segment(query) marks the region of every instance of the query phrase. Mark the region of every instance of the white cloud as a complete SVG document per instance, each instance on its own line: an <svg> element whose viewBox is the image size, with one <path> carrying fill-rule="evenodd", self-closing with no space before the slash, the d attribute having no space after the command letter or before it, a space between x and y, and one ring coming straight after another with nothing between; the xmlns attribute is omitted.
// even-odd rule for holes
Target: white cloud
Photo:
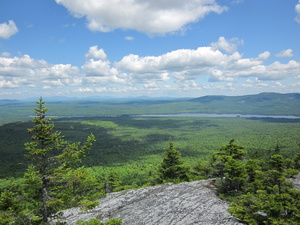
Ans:
<svg viewBox="0 0 300 225"><path fill-rule="evenodd" d="M270 65L264 65L258 61L251 61L250 59L249 64L245 64L243 68L234 68L234 66L228 70L223 71L227 76L242 77L256 77L261 80L280 80L292 75L296 75L300 74L300 63L293 60L289 61L287 64L283 64L279 62L275 62Z"/></svg>
<svg viewBox="0 0 300 225"><path fill-rule="evenodd" d="M215 49L222 50L226 52L227 53L232 53L236 51L239 45L243 45L243 40L239 40L238 38L233 38L229 40L225 39L224 37L220 37L218 41L214 43L211 43L211 46Z"/></svg>
<svg viewBox="0 0 300 225"><path fill-rule="evenodd" d="M89 29L95 31L108 32L118 28L127 29L131 29L150 34L163 34L183 30L185 25L196 22L203 18L210 13L221 13L227 9L226 7L218 5L215 0L166 0L162 1L156 0L86 0L56 0L57 3L62 5L68 9L75 17L86 17L88 21L88 25Z"/></svg>
<svg viewBox="0 0 300 225"><path fill-rule="evenodd" d="M232 81L235 79L231 77L228 77L224 76L224 72L220 70L216 69L213 69L215 70L212 70L211 75L209 79L210 82L214 82L227 81Z"/></svg>
<svg viewBox="0 0 300 225"><path fill-rule="evenodd" d="M11 81L6 80L2 78L2 80L0 77L0 88L16 88L20 86L16 84Z"/></svg>
<svg viewBox="0 0 300 225"><path fill-rule="evenodd" d="M118 73L117 69L113 68L112 69L109 61L97 60L91 59L89 60L88 60L82 68L86 73L87 76L105 76L118 75Z"/></svg>
<svg viewBox="0 0 300 225"><path fill-rule="evenodd" d="M300 3L295 6L295 10L297 14L297 15L295 19L299 24L300 22Z"/></svg>
<svg viewBox="0 0 300 225"><path fill-rule="evenodd" d="M216 66L225 66L230 61L241 56L239 54L227 55L224 54L218 50L215 50L210 47L200 47L196 50L188 49L181 49L177 50L164 54L160 56L154 56L140 57L136 55L131 54L122 58L122 60L115 65L120 69L134 73L155 73L165 71L170 71L179 72L185 70L200 68L208 68Z"/></svg>
<svg viewBox="0 0 300 225"><path fill-rule="evenodd" d="M261 87L268 87L270 85L266 83L258 83L257 85Z"/></svg>
<svg viewBox="0 0 300 225"><path fill-rule="evenodd" d="M36 72L40 77L50 79L58 79L69 78L71 74L75 74L78 72L78 68L73 66L70 64L57 64L55 65L50 65L52 66L37 69Z"/></svg>
<svg viewBox="0 0 300 225"><path fill-rule="evenodd" d="M90 59L94 58L92 59L99 59L104 60L108 57L107 56L103 49L98 49L98 47L96 44L95 46L91 46L89 49L88 53L84 56L87 58Z"/></svg>
<svg viewBox="0 0 300 225"><path fill-rule="evenodd" d="M200 90L201 88L195 81L191 80L187 80L182 82L177 82L180 88L184 91L196 90Z"/></svg>
<svg viewBox="0 0 300 225"><path fill-rule="evenodd" d="M257 59L258 60L262 60L262 61L266 60L270 57L271 53L268 51L266 51L260 54L259 55Z"/></svg>
<svg viewBox="0 0 300 225"><path fill-rule="evenodd" d="M212 47L200 47L194 50L190 49L180 49L158 56L153 56L139 57L141 56L131 54L123 57L121 61L117 62L115 65L118 70L127 73L131 78L131 83L136 82L150 82L154 81L159 82L165 82L170 80L173 78L180 82L196 80L202 76L208 75L209 77L208 81L213 82L220 82L233 81L239 78L250 77L255 77L262 80L278 80L286 78L286 77L300 74L300 63L292 60L285 64L279 62L275 62L270 65L264 65L265 61L271 56L270 52L266 51L259 54L257 58L242 58L242 55L236 51L235 46L228 45L229 41L221 37L217 43L212 43ZM226 52L234 52L231 54L225 54L218 50L221 47L228 50Z"/></svg>
<svg viewBox="0 0 300 225"><path fill-rule="evenodd" d="M108 93L120 93L135 92L145 93L145 90L147 89L142 88L132 87L128 86L130 87L124 87L120 88L116 87L101 87L93 88L89 87L83 88L79 88L73 91L73 92L78 93L78 92L82 94L83 93L94 93L92 92L101 93L105 92Z"/></svg>
<svg viewBox="0 0 300 225"><path fill-rule="evenodd" d="M90 88L80 88L76 91L79 92L94 92L94 90Z"/></svg>
<svg viewBox="0 0 300 225"><path fill-rule="evenodd" d="M60 87L64 86L64 84L61 79L56 79L58 80L45 80L41 82L45 84L51 85L51 87L56 86L57 87L61 86ZM46 87L48 87L47 85Z"/></svg>
<svg viewBox="0 0 300 225"><path fill-rule="evenodd" d="M9 20L8 23L4 23L0 24L0 38L7 39L9 38L18 32L18 29L14 21L13 20Z"/></svg>
<svg viewBox="0 0 300 225"><path fill-rule="evenodd" d="M26 55L24 55L20 57L0 57L0 71L2 67L3 68L21 68L32 69L42 67L47 67L47 62L43 60L35 60L30 57L31 56L24 54Z"/></svg>
<svg viewBox="0 0 300 225"><path fill-rule="evenodd" d="M1 55L1 57L8 58L12 57L10 56L12 55L8 52L2 52Z"/></svg>
<svg viewBox="0 0 300 225"><path fill-rule="evenodd" d="M130 74L132 80L130 81L133 82L154 82L152 81L158 82L162 82L170 80L169 73L165 72L160 72L162 73L156 72L157 73L153 72L155 73L134 73Z"/></svg>
<svg viewBox="0 0 300 225"><path fill-rule="evenodd" d="M93 46L89 48L89 52L85 55L88 59L82 67L81 67L85 73L87 77L83 79L84 84L85 83L93 84L114 83L126 83L125 78L128 76L124 73L120 73L117 69L112 66L110 61L105 58L107 58L106 54L103 49L98 49L98 46ZM94 60L97 59L99 60Z"/></svg>
<svg viewBox="0 0 300 225"><path fill-rule="evenodd" d="M285 85L278 81L274 81L276 82L273 82L276 86L281 87L285 87Z"/></svg>
<svg viewBox="0 0 300 225"><path fill-rule="evenodd" d="M143 85L145 88L158 88L157 84L154 82L150 82Z"/></svg>
<svg viewBox="0 0 300 225"><path fill-rule="evenodd" d="M238 86L245 88L257 88L257 90L272 90L272 87L281 87L287 89L292 86L280 86L280 82L286 78L293 79L300 78L300 63L294 60L284 63L277 61L270 64L266 63L271 54L267 51L261 53L255 58L246 58L236 50L230 51L227 45L221 45L221 43L230 43L230 40L219 38L218 42L213 43L209 46L200 47L196 49L179 49L156 56L141 56L132 54L124 56L120 61L113 63L108 60L104 50L94 46L90 47L86 55L86 61L84 65L79 68L68 64L50 64L44 60L37 60L32 58L28 55L13 57L8 53L2 53L0 59L0 88L6 89L11 88L16 88L31 87L36 90L41 89L49 90L54 87L58 90L68 90L80 93L109 93L109 92L122 94L131 92L131 94L174 92L193 90L196 92L202 90L219 92L223 90L237 91ZM220 51L220 47L227 49L227 53ZM296 90L297 86L291 89ZM74 90L76 87L81 89Z"/></svg>
<svg viewBox="0 0 300 225"><path fill-rule="evenodd" d="M86 77L82 78L82 84L86 85L87 84L95 86L99 85L103 85L118 84L116 83L122 84L126 84L126 80L120 78L116 76L112 76L100 77L90 76L92 77Z"/></svg>
<svg viewBox="0 0 300 225"><path fill-rule="evenodd" d="M130 36L127 36L123 39L130 41L134 40L134 37Z"/></svg>
<svg viewBox="0 0 300 225"><path fill-rule="evenodd" d="M77 74L79 72L78 68L73 66L69 64L58 64L52 65L43 60L37 60L33 59L28 55L24 55L19 57L0 57L0 76L4 77L2 84L2 87L11 87L9 88L19 87L20 85L24 85L34 87L41 85L41 83L47 83L51 84L55 86L61 86L66 83L67 79L70 79L71 75ZM4 55L9 56L8 53Z"/></svg>
<svg viewBox="0 0 300 225"><path fill-rule="evenodd" d="M244 2L244 0L234 0L230 3L233 4L239 4Z"/></svg>
<svg viewBox="0 0 300 225"><path fill-rule="evenodd" d="M292 49L288 49L284 50L280 52L277 54L275 55L278 57L282 57L280 58L285 57L292 57L293 56Z"/></svg>

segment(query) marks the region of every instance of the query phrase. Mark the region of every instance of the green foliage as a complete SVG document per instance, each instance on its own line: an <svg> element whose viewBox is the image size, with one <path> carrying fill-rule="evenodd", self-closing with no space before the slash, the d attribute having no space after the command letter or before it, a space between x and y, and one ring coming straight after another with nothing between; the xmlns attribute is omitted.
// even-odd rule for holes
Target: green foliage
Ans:
<svg viewBox="0 0 300 225"><path fill-rule="evenodd" d="M93 133L97 140L86 157L81 162L86 167L93 167L103 176L108 173L109 168L113 167L121 177L122 185L130 185L135 182L138 186L145 184L149 171L154 171L156 166L164 159L160 149L165 148L165 144L171 137L178 150L182 153L185 164L193 167L200 161L206 161L216 149L228 141L231 137L235 137L241 145L247 146L248 156L258 153L260 158L268 159L267 151L274 148L274 142L280 143L281 154L286 157L294 156L299 150L298 145L300 128L298 120L287 120L275 119L270 121L266 119L224 118L132 118L126 117L104 118L65 118L53 120L55 124L54 131L61 131L68 142L84 142L89 133ZM24 159L25 149L21 146L28 140L29 136L25 131L32 123L16 123L14 124L6 124L0 127L1 142L0 149L0 177L7 178L23 176L29 162ZM8 182L0 180L0 187Z"/></svg>
<svg viewBox="0 0 300 225"><path fill-rule="evenodd" d="M225 192L236 191L241 191L247 177L245 165L244 163L238 160L232 159L229 160L229 161L225 163L225 167L224 169L225 175L225 179L223 184L225 188Z"/></svg>
<svg viewBox="0 0 300 225"><path fill-rule="evenodd" d="M27 131L33 134L32 138L32 142L25 143L26 149L29 152L25 155L32 161L24 175L24 182L23 186L14 191L7 189L1 192L0 207L5 212L0 215L5 218L10 215L7 220L14 218L13 220L27 221L31 224L43 222L47 223L49 218L58 211L66 207L75 206L79 201L89 197L96 192L100 190L98 182L93 177L89 176L84 168L76 168L76 165L87 155L92 144L95 140L93 135L88 136L86 144L82 145L78 142L71 144L65 141L59 132L53 132L54 124L50 121L53 119L45 117L48 109L44 107L45 102L40 98L35 109L36 117L32 118L35 126Z"/></svg>
<svg viewBox="0 0 300 225"><path fill-rule="evenodd" d="M158 171L159 175L159 181L162 182L170 182L168 181L174 182L187 181L189 180L188 173L189 169L188 167L183 165L183 162L181 158L181 153L175 149L175 147L172 142L169 142L169 146L170 147L165 150L165 157L162 162Z"/></svg>
<svg viewBox="0 0 300 225"><path fill-rule="evenodd" d="M30 224L34 225L39 223L42 218L36 215L37 211L36 207L36 203L28 200L26 194L24 194L24 189L16 183L12 183L0 193L0 224Z"/></svg>
<svg viewBox="0 0 300 225"><path fill-rule="evenodd" d="M229 210L233 216L237 217L250 224L300 224L300 191L293 188L293 184L286 179L290 177L290 160L283 157L283 155L275 154L272 155L267 163L262 163L261 160L253 159L248 160L246 167L249 177L247 184L245 184L245 188L246 193L234 199Z"/></svg>
<svg viewBox="0 0 300 225"><path fill-rule="evenodd" d="M284 193L278 194L271 194L264 190L260 190L255 193L249 193L238 198L232 203L229 210L233 216L240 218L244 221L250 224L299 224L300 220L300 191L298 190L289 189Z"/></svg>
<svg viewBox="0 0 300 225"><path fill-rule="evenodd" d="M110 169L110 170L106 179L105 185L105 189L106 193L108 193L113 192L116 188L120 187L122 182L121 183L121 178L119 174L113 169Z"/></svg>
<svg viewBox="0 0 300 225"><path fill-rule="evenodd" d="M59 172L55 174L56 178L52 181L56 182L56 187L52 189L53 195L57 197L55 199L60 199L63 208L67 208L72 207L78 205L86 205L86 208L89 208L88 204L82 204L86 201L85 203L89 203L89 201L95 199L104 195L103 184L99 178L88 173L88 171L83 167L79 167L81 168L64 170L64 173ZM59 204L59 202L52 202L55 204Z"/></svg>
<svg viewBox="0 0 300 225"><path fill-rule="evenodd" d="M86 117L109 115L114 115L151 114L184 113L234 113L243 114L296 115L300 115L300 111L299 94L292 94L262 93L257 95L239 96L205 96L200 98L183 101L183 99L163 100L139 100L133 99L129 100L85 101L61 101L49 102L48 104L53 116L75 116L82 115ZM29 114L31 116L32 103L21 101L12 101L0 100L0 124L18 121L27 120Z"/></svg>
<svg viewBox="0 0 300 225"><path fill-rule="evenodd" d="M91 220L87 221L80 220L76 222L76 225L101 225L101 222L97 219L89 219Z"/></svg>
<svg viewBox="0 0 300 225"><path fill-rule="evenodd" d="M218 188L219 193L227 193L237 191L241 191L247 177L246 172L246 167L242 160L246 153L243 146L237 145L234 143L235 139L231 139L227 145L222 146L218 152L214 153L211 162L211 166L213 169L213 175L222 178L219 182Z"/></svg>
<svg viewBox="0 0 300 225"><path fill-rule="evenodd" d="M235 139L231 139L227 145L221 147L218 152L214 153L212 158L211 161L211 165L214 169L213 174L214 175L218 177L224 177L226 172L226 170L230 171L229 167L237 161L242 159L246 154L246 153L243 146L241 146L234 144ZM231 162L231 163L228 162L232 161Z"/></svg>
<svg viewBox="0 0 300 225"><path fill-rule="evenodd" d="M293 160L292 163L293 161L293 165L295 169L300 171L300 143L298 143L298 151L295 155L292 160Z"/></svg>
<svg viewBox="0 0 300 225"><path fill-rule="evenodd" d="M110 181L114 190L139 187L145 184L149 175L156 179L156 167L164 160L161 151L167 139L172 138L177 149L185 156L178 161L184 160L186 165L193 166L192 174L188 174L189 178L193 180L217 175L224 178L222 182L225 188L225 193L240 192L251 195L248 203L235 202L237 208L236 212L245 212L252 222L264 218L267 213L272 214L267 208L262 208L260 202L269 201L272 209L272 199L280 200L280 196L289 193L285 197L290 200L289 194L295 201L299 199L297 194L289 192L291 185L285 179L296 173L300 169L299 142L299 120L273 119L219 118L163 118L101 117L91 117L97 114L111 114L108 107L115 107L117 113L143 113L148 109L147 113L166 112L174 109L186 111L176 103L171 103L168 107L147 103L147 107L141 103L107 105L97 104L68 103L62 104L50 103L51 115L62 115L60 110L64 108L64 115L68 116L88 113L87 117L65 118L57 119L54 127L50 118L45 117L40 120L35 120L36 126L28 131L36 133L33 136L35 144L29 144L30 159L36 162L45 155L55 163L48 167L46 179L49 185L51 198L47 204L52 214L62 208L80 204L87 209L94 206L93 199L100 195L106 182ZM21 145L27 137L24 131L28 128L29 123L16 123L6 124L0 127L0 134L2 138L0 148L0 176L8 178L0 183L1 200L0 204L5 210L1 210L0 221L28 221L33 224L39 222L41 218L39 210L41 205L37 199L41 199L43 182L39 175L41 164L37 163L28 167L23 179L21 179L12 191L9 184L10 176L20 176L29 163L23 159L24 152ZM248 157L253 157L245 161L244 149L237 147L233 141L220 148L218 153L213 156L213 160L208 163L204 163L218 146L222 144L231 137L236 137L242 145L247 146ZM90 151L79 146L79 141L83 142L88 133L94 133L97 140ZM199 102L188 102L186 107L191 107L192 112L199 110ZM294 220L286 217L276 217L272 223L285 224L281 221ZM48 145L43 150L36 145L43 138ZM289 200L290 206L282 206L278 202L279 208L289 212L285 207L291 207L298 204ZM210 97L212 109L217 107L220 102ZM81 160L84 165L94 167L88 169L77 167ZM61 130L65 134L64 138L54 130ZM249 210L243 206L251 203L253 209ZM299 212L292 211L292 219ZM52 137L45 134L51 130ZM56 142L51 142L51 138L57 138ZM173 182L181 181L176 178ZM274 142L278 143L274 149ZM265 193L271 197L267 199ZM70 144L64 140L75 143ZM72 111L72 106L77 109ZM113 172L109 171L113 166Z"/></svg>
<svg viewBox="0 0 300 225"><path fill-rule="evenodd" d="M102 225L122 225L122 219L113 218L109 220L105 223Z"/></svg>
<svg viewBox="0 0 300 225"><path fill-rule="evenodd" d="M200 180L210 178L212 177L213 169L209 164L209 162L200 161L192 168L191 173L192 180Z"/></svg>
<svg viewBox="0 0 300 225"><path fill-rule="evenodd" d="M99 201L91 201L87 199L85 199L79 202L79 203L81 210L88 211L86 210L90 210L94 208L99 205Z"/></svg>
<svg viewBox="0 0 300 225"><path fill-rule="evenodd" d="M119 219L113 218L104 223L101 222L97 219L91 219L88 221L86 221L80 220L76 222L76 225L122 225L122 219Z"/></svg>

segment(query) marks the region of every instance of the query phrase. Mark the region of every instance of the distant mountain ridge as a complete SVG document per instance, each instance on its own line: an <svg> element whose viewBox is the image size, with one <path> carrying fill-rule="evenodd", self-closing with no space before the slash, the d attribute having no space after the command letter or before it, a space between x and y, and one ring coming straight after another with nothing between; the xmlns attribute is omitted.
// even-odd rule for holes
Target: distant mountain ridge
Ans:
<svg viewBox="0 0 300 225"><path fill-rule="evenodd" d="M52 97L44 98L52 116L60 116L67 117L80 116L85 117L111 115L117 116L126 115L151 114L169 114L192 113L242 114L280 115L287 115L300 116L300 93L290 93L286 94L274 93L260 93L260 94L237 96L209 95L196 98L169 98L163 97L159 98L155 97L117 98L95 97L76 99L78 98ZM25 119L32 115L34 104L38 99L24 100L0 100L0 117L7 123L9 117L21 117ZM11 119L9 122L17 120Z"/></svg>
<svg viewBox="0 0 300 225"><path fill-rule="evenodd" d="M104 101L109 101L113 100L124 101L138 101L136 100L145 101L159 101L163 100L168 101L166 100L175 101L185 101L200 102L205 103L213 101L229 100L230 99L235 100L239 100L243 101L244 100L265 101L275 99L273 98L280 99L300 99L300 93L285 93L285 94L273 92L262 92L262 93L250 95L229 96L225 95L207 95L199 97L194 98L188 97L154 97L148 96L126 97L122 97L102 96L78 97L59 96L55 96L43 97L47 101ZM32 102L38 100L38 96L37 98L30 97L32 98L20 99L0 99L1 102Z"/></svg>
<svg viewBox="0 0 300 225"><path fill-rule="evenodd" d="M199 103L206 111L211 112L213 111L217 113L226 113L257 114L273 114L277 115L281 114L292 115L300 115L300 93L291 93L285 94L264 92L259 94L252 95L234 96L210 95L192 99L188 101L194 103Z"/></svg>
<svg viewBox="0 0 300 225"><path fill-rule="evenodd" d="M205 103L213 101L230 100L234 101L238 101L242 103L259 102L277 100L300 100L300 93L290 93L284 94L269 92L263 92L263 93L251 95L234 96L214 95L209 95L197 98L192 99L189 101L197 102L201 102Z"/></svg>

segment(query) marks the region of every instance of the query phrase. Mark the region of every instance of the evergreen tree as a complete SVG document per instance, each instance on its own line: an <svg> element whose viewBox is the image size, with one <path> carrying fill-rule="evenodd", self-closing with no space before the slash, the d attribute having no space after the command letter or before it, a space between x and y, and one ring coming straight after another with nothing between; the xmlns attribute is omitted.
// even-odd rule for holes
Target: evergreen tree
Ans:
<svg viewBox="0 0 300 225"><path fill-rule="evenodd" d="M49 217L57 211L61 205L66 204L66 199L70 200L65 196L60 196L61 192L65 194L65 190L72 188L75 191L77 185L74 179L76 172L74 173L76 167L83 157L87 155L90 148L95 140L93 134L89 135L85 144L81 145L79 142L75 143L69 143L64 140L60 132L53 132L54 125L52 122L52 118L47 118L45 113L49 110L44 107L45 102L40 98L35 109L36 116L33 120L35 126L27 131L33 134L32 138L32 142L24 143L28 152L26 156L32 161L32 165L30 165L25 176L29 191L28 196L32 198L40 209L41 222L48 222ZM68 179L68 175L72 177L72 179Z"/></svg>
<svg viewBox="0 0 300 225"><path fill-rule="evenodd" d="M224 177L225 173L225 164L231 160L242 160L245 155L246 155L246 151L244 151L244 147L239 145L234 144L235 139L231 139L227 145L220 147L219 151L213 154L213 156L211 160L211 165L214 169L213 175L217 176L218 177Z"/></svg>
<svg viewBox="0 0 300 225"><path fill-rule="evenodd" d="M237 191L241 191L245 182L247 176L246 171L245 164L239 160L231 159L229 161L225 163L225 169L224 167L225 175L225 179L223 182L223 190L226 192Z"/></svg>
<svg viewBox="0 0 300 225"><path fill-rule="evenodd" d="M293 158L293 165L296 170L300 171L300 143L298 143L298 151Z"/></svg>
<svg viewBox="0 0 300 225"><path fill-rule="evenodd" d="M236 198L231 205L230 212L235 216L250 224L279 224L281 225L300 224L300 190L293 189L293 183L287 180L287 179L291 174L288 167L291 161L286 159L281 155L277 154L271 156L268 162L259 166L257 162L252 161L247 167L247 171L251 171L252 176L251 183L247 184L247 194Z"/></svg>
<svg viewBox="0 0 300 225"><path fill-rule="evenodd" d="M105 184L105 189L106 193L108 193L113 192L116 188L120 186L122 182L121 183L120 176L115 170L111 169L107 177Z"/></svg>
<svg viewBox="0 0 300 225"><path fill-rule="evenodd" d="M169 142L169 146L170 147L165 150L165 157L162 162L158 172L159 174L159 178L160 182L168 181L177 182L183 181L187 181L189 180L188 173L189 168L183 165L183 162L181 158L181 153L175 149L175 147L172 142Z"/></svg>
<svg viewBox="0 0 300 225"><path fill-rule="evenodd" d="M221 178L219 185L219 192L224 193L235 191L241 191L247 176L246 173L246 169L245 165L242 161L244 156L246 155L246 151L244 151L244 147L234 143L235 139L231 139L227 145L221 147L219 151L214 154L211 161L211 165L213 169L213 175Z"/></svg>
<svg viewBox="0 0 300 225"><path fill-rule="evenodd" d="M200 180L205 179L212 178L212 175L213 169L208 162L199 161L192 169L191 174L193 176L192 179L195 180Z"/></svg>

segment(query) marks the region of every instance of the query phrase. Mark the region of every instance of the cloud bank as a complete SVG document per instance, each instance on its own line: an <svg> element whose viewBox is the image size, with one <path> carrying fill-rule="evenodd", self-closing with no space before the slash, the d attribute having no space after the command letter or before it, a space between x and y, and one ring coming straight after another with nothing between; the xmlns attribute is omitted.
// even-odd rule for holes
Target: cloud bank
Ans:
<svg viewBox="0 0 300 225"><path fill-rule="evenodd" d="M165 0L163 1L157 0L86 0L56 0L57 3L62 5L66 8L76 17L86 17L88 24L88 28L93 31L108 32L118 28L125 29L130 29L149 34L157 34L161 35L172 32L183 30L187 24L196 22L202 19L209 13L221 13L228 9L227 8L216 3L216 0Z"/></svg>
<svg viewBox="0 0 300 225"><path fill-rule="evenodd" d="M81 93L103 92L108 93L141 93L145 94L181 91L218 90L226 89L233 90L237 88L287 88L297 88L300 84L300 62L293 60L283 63L276 61L266 64L272 54L267 51L260 53L256 58L244 58L242 54L237 51L238 47L243 41L235 38L231 39L220 37L218 41L213 43L209 46L198 47L197 49L179 49L157 56L142 56L131 54L127 55L117 62L110 62L104 50L96 45L90 47L85 55L86 61L80 68L69 64L51 64L43 60L36 60L27 55L13 57L8 53L3 53L0 58L0 87L6 89L14 89L24 87L28 87L40 89L49 89L53 88ZM279 53L277 57L288 57L293 53L290 48ZM283 84L286 79L294 79L293 86L288 87Z"/></svg>
<svg viewBox="0 0 300 225"><path fill-rule="evenodd" d="M2 57L0 57L0 88L17 88L22 86L35 87L41 87L45 88L50 87L70 85L70 81L71 75L79 72L78 68L69 64L58 64L52 65L43 60L37 60L33 59L28 55L24 55L20 57L6 57L2 53Z"/></svg>

